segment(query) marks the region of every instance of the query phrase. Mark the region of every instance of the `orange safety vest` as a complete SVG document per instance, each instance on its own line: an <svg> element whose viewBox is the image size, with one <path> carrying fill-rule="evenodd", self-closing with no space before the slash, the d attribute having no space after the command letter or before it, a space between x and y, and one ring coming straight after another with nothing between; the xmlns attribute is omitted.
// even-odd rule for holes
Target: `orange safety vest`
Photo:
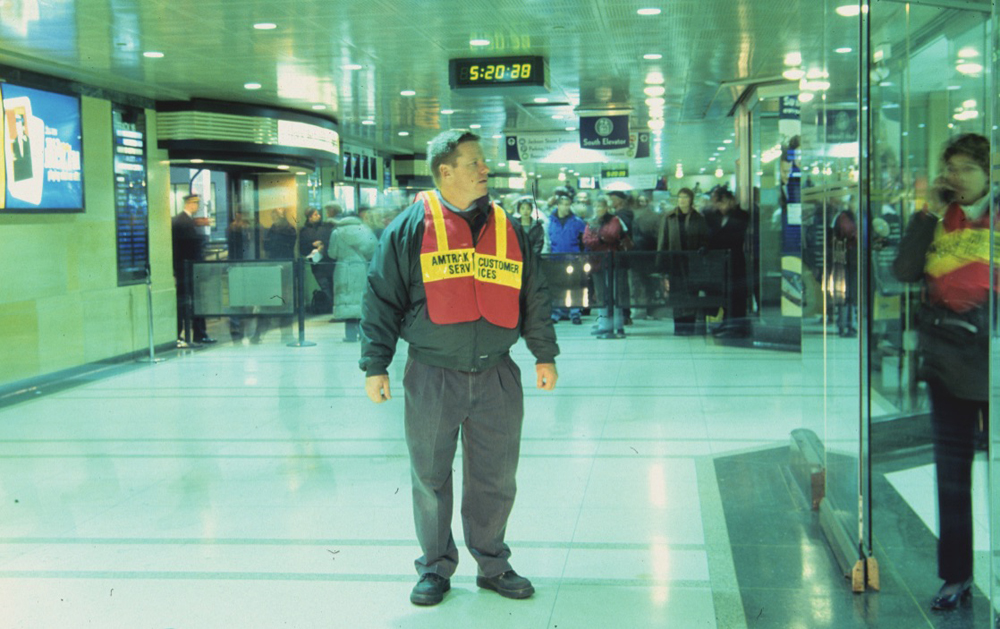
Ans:
<svg viewBox="0 0 1000 629"><path fill-rule="evenodd" d="M474 247L470 226L463 218L443 209L437 194L431 191L421 193L416 197L425 204L424 231L420 259L429 317L435 324L450 324L474 321L483 318L496 326L512 329L517 326L519 318L519 298L523 269L523 257L515 232L504 211L493 203L483 231Z"/></svg>

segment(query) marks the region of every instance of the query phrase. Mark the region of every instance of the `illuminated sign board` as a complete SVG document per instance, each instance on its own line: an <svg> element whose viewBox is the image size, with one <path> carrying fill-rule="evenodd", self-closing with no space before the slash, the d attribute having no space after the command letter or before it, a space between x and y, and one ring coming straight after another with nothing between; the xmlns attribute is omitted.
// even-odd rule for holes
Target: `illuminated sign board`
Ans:
<svg viewBox="0 0 1000 629"><path fill-rule="evenodd" d="M451 89L484 88L532 88L543 91L546 89L546 71L544 58L539 56L521 56L517 57L506 57L451 59L448 64Z"/></svg>
<svg viewBox="0 0 1000 629"><path fill-rule="evenodd" d="M79 97L61 94L5 83L0 88L2 103L3 150L0 159L0 189L4 190L0 203L0 210L11 212L82 212L84 208L82 174L82 130Z"/></svg>

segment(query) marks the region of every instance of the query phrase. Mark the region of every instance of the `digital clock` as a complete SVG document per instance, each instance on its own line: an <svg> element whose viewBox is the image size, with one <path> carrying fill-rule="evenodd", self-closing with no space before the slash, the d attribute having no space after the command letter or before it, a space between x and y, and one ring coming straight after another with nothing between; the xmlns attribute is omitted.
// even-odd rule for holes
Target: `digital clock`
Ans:
<svg viewBox="0 0 1000 629"><path fill-rule="evenodd" d="M508 57L452 59L449 64L451 89L480 88L501 88L516 87L545 88L546 83L544 58L539 56L521 56L517 57Z"/></svg>

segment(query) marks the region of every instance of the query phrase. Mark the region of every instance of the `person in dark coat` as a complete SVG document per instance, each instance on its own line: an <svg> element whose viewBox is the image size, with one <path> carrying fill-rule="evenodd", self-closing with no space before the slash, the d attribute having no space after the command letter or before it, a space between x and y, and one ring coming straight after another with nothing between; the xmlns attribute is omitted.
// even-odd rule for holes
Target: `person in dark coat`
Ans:
<svg viewBox="0 0 1000 629"><path fill-rule="evenodd" d="M178 347L187 347L188 344L184 338L184 325L186 310L190 307L193 297L193 287L189 285L185 267L187 262L200 262L203 258L204 237L198 232L193 216L200 208L200 196L191 194L184 197L183 210L172 218L173 271L175 279L177 298L177 319ZM208 337L206 323L204 317L195 317L192 321L192 332L194 341L198 343L212 343L216 341Z"/></svg>
<svg viewBox="0 0 1000 629"><path fill-rule="evenodd" d="M306 222L299 234L299 254L303 257L315 256L315 259L309 258L310 268L320 290L328 296L329 302L333 304L333 270L334 266L327 249L334 227L332 223L324 222L322 214L318 209L312 208L306 212Z"/></svg>
<svg viewBox="0 0 1000 629"><path fill-rule="evenodd" d="M973 564L972 466L977 438L989 434L990 356L990 300L1000 288L991 263L991 214L997 214L990 204L990 143L983 135L963 134L950 141L942 155L943 174L929 191L927 207L911 216L892 267L899 281L924 282L923 299L918 316L920 368L917 376L928 384L930 392L939 519L938 576L945 582L931 603L934 610L953 610L972 592Z"/></svg>
<svg viewBox="0 0 1000 629"><path fill-rule="evenodd" d="M536 256L545 252L547 243L545 222L537 211L532 197L526 195L519 198L516 202L516 217L520 222L527 235L531 250Z"/></svg>
<svg viewBox="0 0 1000 629"><path fill-rule="evenodd" d="M288 219L284 208L277 208L272 211L272 224L265 235L263 248L266 259L275 260L294 260L298 232ZM260 343L262 335L272 327L275 317L260 317L254 334L249 341L254 344ZM283 341L289 341L293 338L291 328L293 320L293 316L280 316L278 321Z"/></svg>
<svg viewBox="0 0 1000 629"><path fill-rule="evenodd" d="M226 228L227 250L227 260L234 262L253 259L253 237L249 223L240 210L236 210L233 221ZM241 343L244 333L242 316L230 316L229 323L231 338L234 343Z"/></svg>
<svg viewBox="0 0 1000 629"><path fill-rule="evenodd" d="M706 213L705 217L708 228L708 248L712 250L724 250L729 252L729 269L727 305L725 309L723 323L713 331L714 336L736 338L749 336L750 330L750 323L747 317L748 287L746 257L745 253L746 239L750 218L749 213L739 208L734 195L728 188L718 187L712 192L711 199L714 206L714 211Z"/></svg>
<svg viewBox="0 0 1000 629"><path fill-rule="evenodd" d="M708 226L706 220L694 207L694 192L686 187L677 192L678 206L662 217L655 248L661 253L657 256L657 267L664 272L672 303L676 303L673 310L675 336L688 336L698 333L704 334L705 329L704 312L697 308L681 305L697 298L702 287L692 280L690 252L704 251L708 244Z"/></svg>

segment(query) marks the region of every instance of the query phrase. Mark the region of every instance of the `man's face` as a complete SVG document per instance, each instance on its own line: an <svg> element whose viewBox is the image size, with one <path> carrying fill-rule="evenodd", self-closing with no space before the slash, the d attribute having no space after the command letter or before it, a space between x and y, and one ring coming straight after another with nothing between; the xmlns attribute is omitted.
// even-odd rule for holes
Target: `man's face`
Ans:
<svg viewBox="0 0 1000 629"><path fill-rule="evenodd" d="M191 215L192 215L198 211L200 204L200 197L194 197L185 201L184 211Z"/></svg>
<svg viewBox="0 0 1000 629"><path fill-rule="evenodd" d="M568 216L571 212L571 200L566 197L561 197L558 203L557 210L559 218L564 218Z"/></svg>
<svg viewBox="0 0 1000 629"><path fill-rule="evenodd" d="M489 168L486 164L484 153L479 143L470 141L459 144L454 164L443 164L440 169L442 193L460 203L470 204L477 199L488 194L488 182Z"/></svg>
<svg viewBox="0 0 1000 629"><path fill-rule="evenodd" d="M617 195L610 195L610 200L612 208L617 211L623 208L625 202L623 198Z"/></svg>
<svg viewBox="0 0 1000 629"><path fill-rule="evenodd" d="M579 192L576 196L576 203L586 204L585 205L589 204L589 197L588 193L584 192Z"/></svg>

